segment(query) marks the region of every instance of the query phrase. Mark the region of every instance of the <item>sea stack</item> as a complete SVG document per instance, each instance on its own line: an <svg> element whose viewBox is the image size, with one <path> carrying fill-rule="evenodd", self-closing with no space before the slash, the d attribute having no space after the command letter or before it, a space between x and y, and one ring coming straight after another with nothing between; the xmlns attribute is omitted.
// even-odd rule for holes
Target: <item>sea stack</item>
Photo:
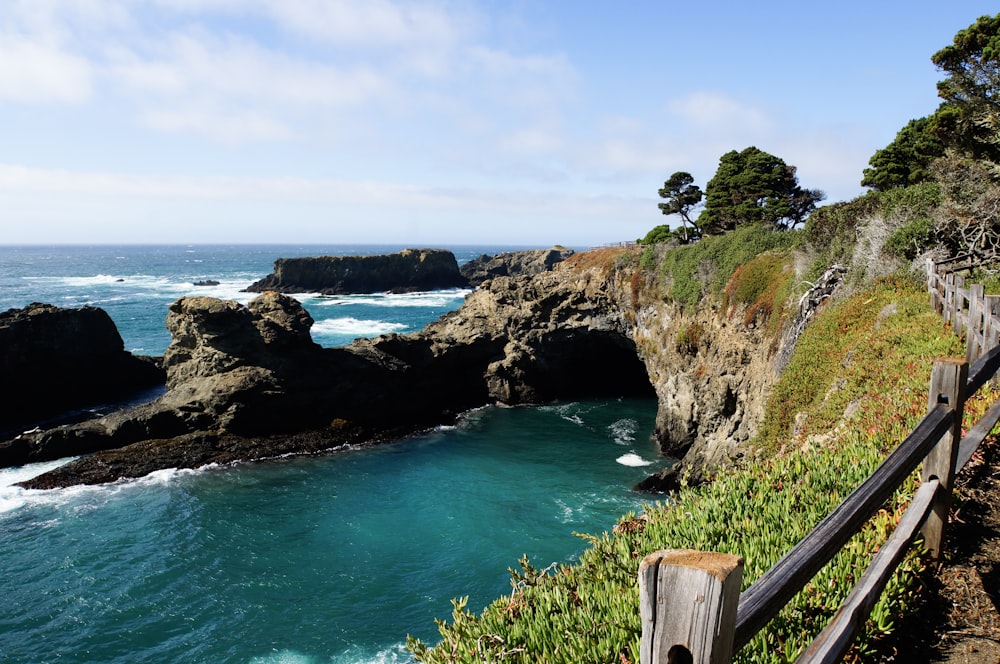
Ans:
<svg viewBox="0 0 1000 664"><path fill-rule="evenodd" d="M456 258L452 252L440 249L406 249L398 253L364 256L331 256L292 258L280 258L275 261L273 273L248 287L245 292L318 293L330 295L387 292L397 293L468 287L469 283L459 270Z"/></svg>

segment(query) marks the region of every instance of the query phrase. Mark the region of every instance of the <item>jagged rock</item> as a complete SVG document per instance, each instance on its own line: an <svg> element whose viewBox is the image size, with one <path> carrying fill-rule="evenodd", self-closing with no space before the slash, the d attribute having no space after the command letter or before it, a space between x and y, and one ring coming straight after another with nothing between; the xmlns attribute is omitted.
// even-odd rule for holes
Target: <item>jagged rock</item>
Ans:
<svg viewBox="0 0 1000 664"><path fill-rule="evenodd" d="M311 342L307 333L311 320L295 299L269 291L246 307L212 298L184 298L171 306L167 324L174 338L164 357L169 392L153 403L74 426L25 435L7 443L7 454L21 461L115 449L83 458L61 469L58 482L105 481L148 472L153 454L159 467L189 467L193 464L264 458L292 452L307 453L359 440L375 440L450 421L464 410L496 401L517 403L613 394L652 394L652 388L628 334L628 326L602 290L599 279L568 273L537 278L496 278L470 296L464 306L414 335L392 334L327 350ZM34 487L51 486L55 479L44 476L25 485Z"/></svg>
<svg viewBox="0 0 1000 664"><path fill-rule="evenodd" d="M497 254L492 256L484 254L462 265L459 270L472 286L477 286L486 281L496 277L521 276L530 276L552 270L555 265L574 254L573 249L557 246L550 249L516 251Z"/></svg>
<svg viewBox="0 0 1000 664"><path fill-rule="evenodd" d="M280 258L275 261L273 273L248 287L245 292L262 292L270 290L286 293L309 293L336 294L421 291L468 286L468 281L460 274L455 256L449 251L438 249L406 249L399 253L368 256L355 256Z"/></svg>
<svg viewBox="0 0 1000 664"><path fill-rule="evenodd" d="M153 359L134 356L127 352L115 325L105 311L92 307L66 309L38 302L21 309L12 309L0 314L0 374L4 382L4 397L0 402L0 432L18 431L71 410L120 400L144 389L163 383L164 373Z"/></svg>
<svg viewBox="0 0 1000 664"><path fill-rule="evenodd" d="M386 439L427 426L448 422L467 409L493 402L513 404L613 395L655 395L658 400L655 436L665 455L681 459L680 463L638 487L655 492L674 489L682 478L698 483L745 455L778 372L783 345L795 340L709 303L687 311L661 297L652 274L641 271L636 260L564 262L531 277L493 277L468 296L462 306L417 333L385 335L333 349L320 348L309 339L310 317L294 299L269 291L246 307L210 298L185 298L172 305L167 323L174 340L164 357L169 390L153 403L74 426L25 435L0 446L0 461L6 454L34 460L106 449L60 468L58 477L42 475L24 486L45 487L78 482L101 482L148 473L149 469L266 458L281 454L304 453Z"/></svg>

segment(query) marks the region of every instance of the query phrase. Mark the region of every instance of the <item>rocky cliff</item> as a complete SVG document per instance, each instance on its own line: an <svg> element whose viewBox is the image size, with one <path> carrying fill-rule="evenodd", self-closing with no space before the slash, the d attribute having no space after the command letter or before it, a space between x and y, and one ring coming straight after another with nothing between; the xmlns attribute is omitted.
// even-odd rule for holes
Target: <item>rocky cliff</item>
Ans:
<svg viewBox="0 0 1000 664"><path fill-rule="evenodd" d="M399 253L367 256L332 256L293 258L280 258L275 261L273 273L248 287L246 292L262 292L270 290L285 293L310 293L337 294L421 291L468 286L468 281L461 275L454 255L449 251L438 249L406 249Z"/></svg>
<svg viewBox="0 0 1000 664"><path fill-rule="evenodd" d="M552 270L556 265L575 253L572 249L557 246L549 249L529 250L502 253L493 255L484 254L462 265L459 270L472 286L477 286L485 281L498 277L519 276L530 276Z"/></svg>
<svg viewBox="0 0 1000 664"><path fill-rule="evenodd" d="M68 309L35 303L21 309L11 309L0 314L0 375L4 381L3 397L0 401L0 434L63 414L68 410L94 406L122 399L141 390L164 383L164 373L153 360L134 356L127 352L116 327L105 311L91 307Z"/></svg>
<svg viewBox="0 0 1000 664"><path fill-rule="evenodd" d="M27 483L35 489L80 482L100 482L144 474L155 468L181 467L313 452L392 438L422 427L448 422L465 409L495 402L512 404L598 396L655 394L659 401L655 435L664 453L683 460L673 472L649 480L642 488L669 491L681 475L697 482L746 453L790 337L709 302L687 312L663 298L656 275L638 268L638 254L617 250L576 255L533 277L499 277L485 282L456 310L416 334L383 336L334 349L322 349L309 339L310 317L295 299L269 291L246 306L207 298L185 298L172 305L167 323L174 339L164 358L169 391L156 402L86 423L24 436L0 445L0 464L102 450Z"/></svg>

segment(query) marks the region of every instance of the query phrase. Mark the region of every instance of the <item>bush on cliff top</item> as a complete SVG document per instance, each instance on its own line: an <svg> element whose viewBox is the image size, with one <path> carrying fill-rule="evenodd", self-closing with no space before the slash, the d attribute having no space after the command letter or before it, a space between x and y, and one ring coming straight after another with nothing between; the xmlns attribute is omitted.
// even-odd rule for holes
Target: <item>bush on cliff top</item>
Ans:
<svg viewBox="0 0 1000 664"><path fill-rule="evenodd" d="M661 260L655 246L646 247L641 264L647 268L657 267L668 285L665 296L686 307L693 307L705 296L718 297L735 271L762 253L773 250L786 250L796 247L801 243L802 235L800 231L777 231L758 224L739 227L723 235L707 237L695 244L678 247L664 252Z"/></svg>
<svg viewBox="0 0 1000 664"><path fill-rule="evenodd" d="M582 537L591 544L576 563L541 572L522 559L520 571L511 570L513 591L476 615L468 611L463 600L457 600L451 620L438 622L443 641L432 649L412 638L407 645L422 662L610 662L637 664L641 630L636 577L639 561L647 554L660 548L688 548L735 553L745 558L744 589L763 573L851 491L858 486L917 422L926 408L926 389L934 356L962 354L960 345L929 309L923 289L905 279L889 279L823 312L804 334L771 400L766 427L771 445L792 431L797 411L806 413L806 427L796 432L788 452L745 468L721 474L710 485L682 490L670 503L650 505L643 516L626 515L610 533ZM900 517L907 498L898 494L735 659L739 662L792 662L828 621ZM867 633L855 648L863 655L875 634L891 630L893 619L912 605L914 578L921 564L914 550L896 574L872 614ZM845 412L853 412L844 426L823 438L805 439L807 433L823 431L843 419ZM970 422L996 394L973 400L967 410Z"/></svg>

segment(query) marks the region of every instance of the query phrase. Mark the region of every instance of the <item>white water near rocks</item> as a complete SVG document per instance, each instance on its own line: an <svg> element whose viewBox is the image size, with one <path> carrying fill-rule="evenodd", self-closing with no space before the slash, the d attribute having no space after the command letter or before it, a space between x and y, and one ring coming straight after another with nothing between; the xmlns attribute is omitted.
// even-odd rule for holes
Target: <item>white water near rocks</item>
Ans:
<svg viewBox="0 0 1000 664"><path fill-rule="evenodd" d="M574 559L586 544L572 533L607 531L624 512L641 509L643 497L628 488L664 464L649 439L655 413L653 400L607 400L555 404L536 408L484 408L467 414L460 423L390 445L321 457L185 471L165 470L135 481L41 492L23 490L12 484L56 465L0 470L0 593L0 661L121 662L405 662L410 660L402 645L408 633L433 643L437 634L432 619L450 616L450 598L469 595L473 611L510 590L506 570L524 553L538 566ZM269 271L274 258L291 256L289 248L128 248L0 248L0 310L42 300L73 307L89 302L109 309L129 347L159 354L168 340L162 326L168 304L182 294L232 294ZM347 317L416 329L461 302L461 294L440 293L428 296L319 298L306 305L318 323ZM336 248L304 248L299 255L334 253ZM196 279L220 280L219 287L191 287ZM351 313L324 314L353 307Z"/></svg>

